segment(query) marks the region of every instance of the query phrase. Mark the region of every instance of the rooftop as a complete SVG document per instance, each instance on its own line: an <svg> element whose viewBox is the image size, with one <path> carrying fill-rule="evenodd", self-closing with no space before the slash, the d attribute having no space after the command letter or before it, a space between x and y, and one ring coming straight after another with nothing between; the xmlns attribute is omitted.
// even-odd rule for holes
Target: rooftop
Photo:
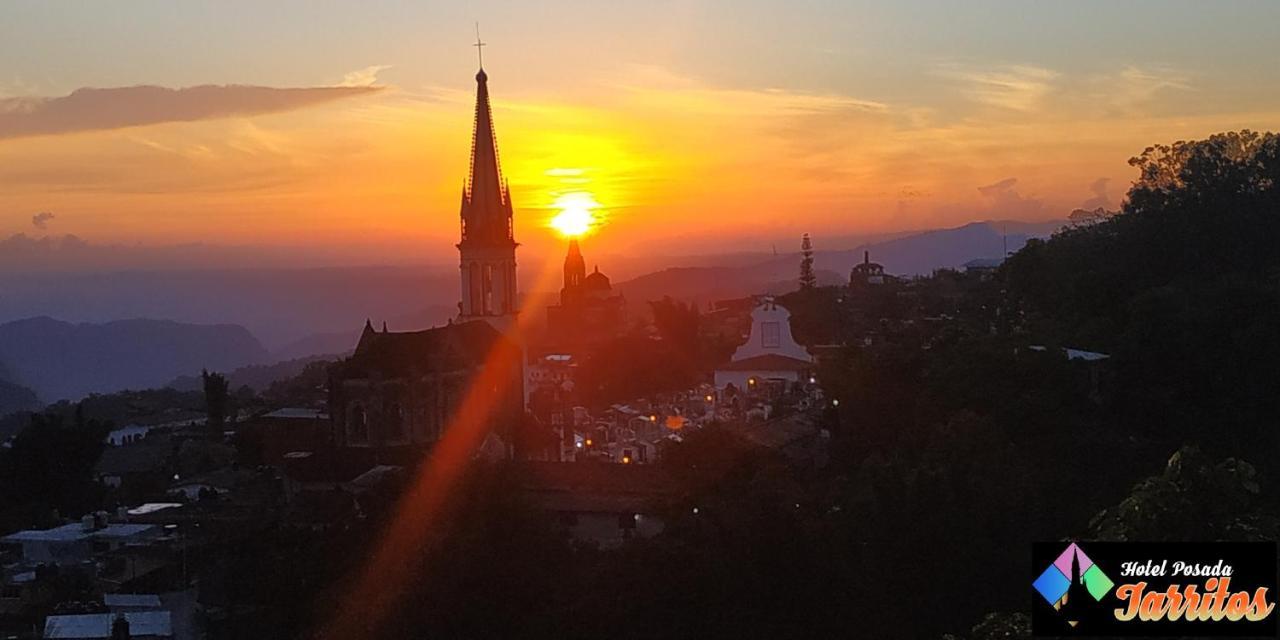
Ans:
<svg viewBox="0 0 1280 640"><path fill-rule="evenodd" d="M103 596L105 605L109 608L116 609L122 608L135 609L161 609L162 607L160 596L156 594L142 594L108 593Z"/></svg>
<svg viewBox="0 0 1280 640"><path fill-rule="evenodd" d="M102 528L87 530L79 523L72 523L50 529L42 530L28 530L16 532L0 539L7 542L33 542L37 541L52 542L71 542L92 537L116 537L121 538L135 536L156 529L155 525L141 524L110 524Z"/></svg>
<svg viewBox="0 0 1280 640"><path fill-rule="evenodd" d="M263 415L262 418L271 419L304 419L327 420L329 416L323 411L314 409L302 408L281 408Z"/></svg>
<svg viewBox="0 0 1280 640"><path fill-rule="evenodd" d="M75 639L110 638L112 624L117 614L110 613L98 614L62 615L49 616L45 622L43 638L50 639ZM169 637L173 635L171 615L169 611L135 611L122 614L129 623L131 636L136 637L152 636L157 637Z"/></svg>
<svg viewBox="0 0 1280 640"><path fill-rule="evenodd" d="M813 363L800 359L778 354L764 354L730 362L720 366L717 370L728 371L795 371L808 370L814 367Z"/></svg>

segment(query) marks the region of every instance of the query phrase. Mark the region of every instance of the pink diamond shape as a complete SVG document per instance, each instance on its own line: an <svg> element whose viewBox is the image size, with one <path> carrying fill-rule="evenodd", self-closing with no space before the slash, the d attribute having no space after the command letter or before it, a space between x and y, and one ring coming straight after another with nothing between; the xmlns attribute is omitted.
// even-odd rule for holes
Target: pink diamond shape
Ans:
<svg viewBox="0 0 1280 640"><path fill-rule="evenodd" d="M1054 561L1054 565L1068 578L1072 578L1071 569L1073 555L1078 557L1079 561L1077 578L1085 573L1089 568L1093 566L1093 562L1075 543L1071 543L1067 549Z"/></svg>

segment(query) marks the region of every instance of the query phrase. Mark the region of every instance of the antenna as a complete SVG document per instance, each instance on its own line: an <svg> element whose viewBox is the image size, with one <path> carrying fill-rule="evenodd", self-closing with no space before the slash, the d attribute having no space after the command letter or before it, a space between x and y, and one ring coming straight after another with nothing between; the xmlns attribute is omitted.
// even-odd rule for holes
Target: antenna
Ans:
<svg viewBox="0 0 1280 640"><path fill-rule="evenodd" d="M476 36L476 42L473 46L477 48L478 59L480 68L483 69L483 64L482 47L487 45L481 41L478 20L475 24Z"/></svg>

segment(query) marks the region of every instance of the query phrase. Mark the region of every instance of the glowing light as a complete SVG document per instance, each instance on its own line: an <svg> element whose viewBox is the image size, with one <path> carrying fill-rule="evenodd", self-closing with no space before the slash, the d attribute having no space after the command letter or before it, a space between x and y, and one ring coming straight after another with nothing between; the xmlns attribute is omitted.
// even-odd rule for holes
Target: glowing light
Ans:
<svg viewBox="0 0 1280 640"><path fill-rule="evenodd" d="M623 456L622 461L623 464L629 464L633 461L632 460L630 456Z"/></svg>
<svg viewBox="0 0 1280 640"><path fill-rule="evenodd" d="M599 222L593 211L600 206L591 193L579 191L562 194L556 200L553 206L560 211L549 221L549 225L563 236L571 237L585 235L593 229Z"/></svg>

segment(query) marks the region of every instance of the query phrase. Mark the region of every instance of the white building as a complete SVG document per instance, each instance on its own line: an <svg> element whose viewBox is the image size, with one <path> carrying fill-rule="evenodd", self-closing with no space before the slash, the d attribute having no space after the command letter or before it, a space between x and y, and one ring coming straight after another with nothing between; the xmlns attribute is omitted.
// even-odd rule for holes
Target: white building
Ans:
<svg viewBox="0 0 1280 640"><path fill-rule="evenodd" d="M771 381L798 382L807 380L814 367L814 358L805 348L794 340L791 329L789 310L775 303L772 298L766 298L752 311L752 324L748 340L739 346L728 363L715 370L715 387L722 390L730 384L740 389L746 389L753 385Z"/></svg>

